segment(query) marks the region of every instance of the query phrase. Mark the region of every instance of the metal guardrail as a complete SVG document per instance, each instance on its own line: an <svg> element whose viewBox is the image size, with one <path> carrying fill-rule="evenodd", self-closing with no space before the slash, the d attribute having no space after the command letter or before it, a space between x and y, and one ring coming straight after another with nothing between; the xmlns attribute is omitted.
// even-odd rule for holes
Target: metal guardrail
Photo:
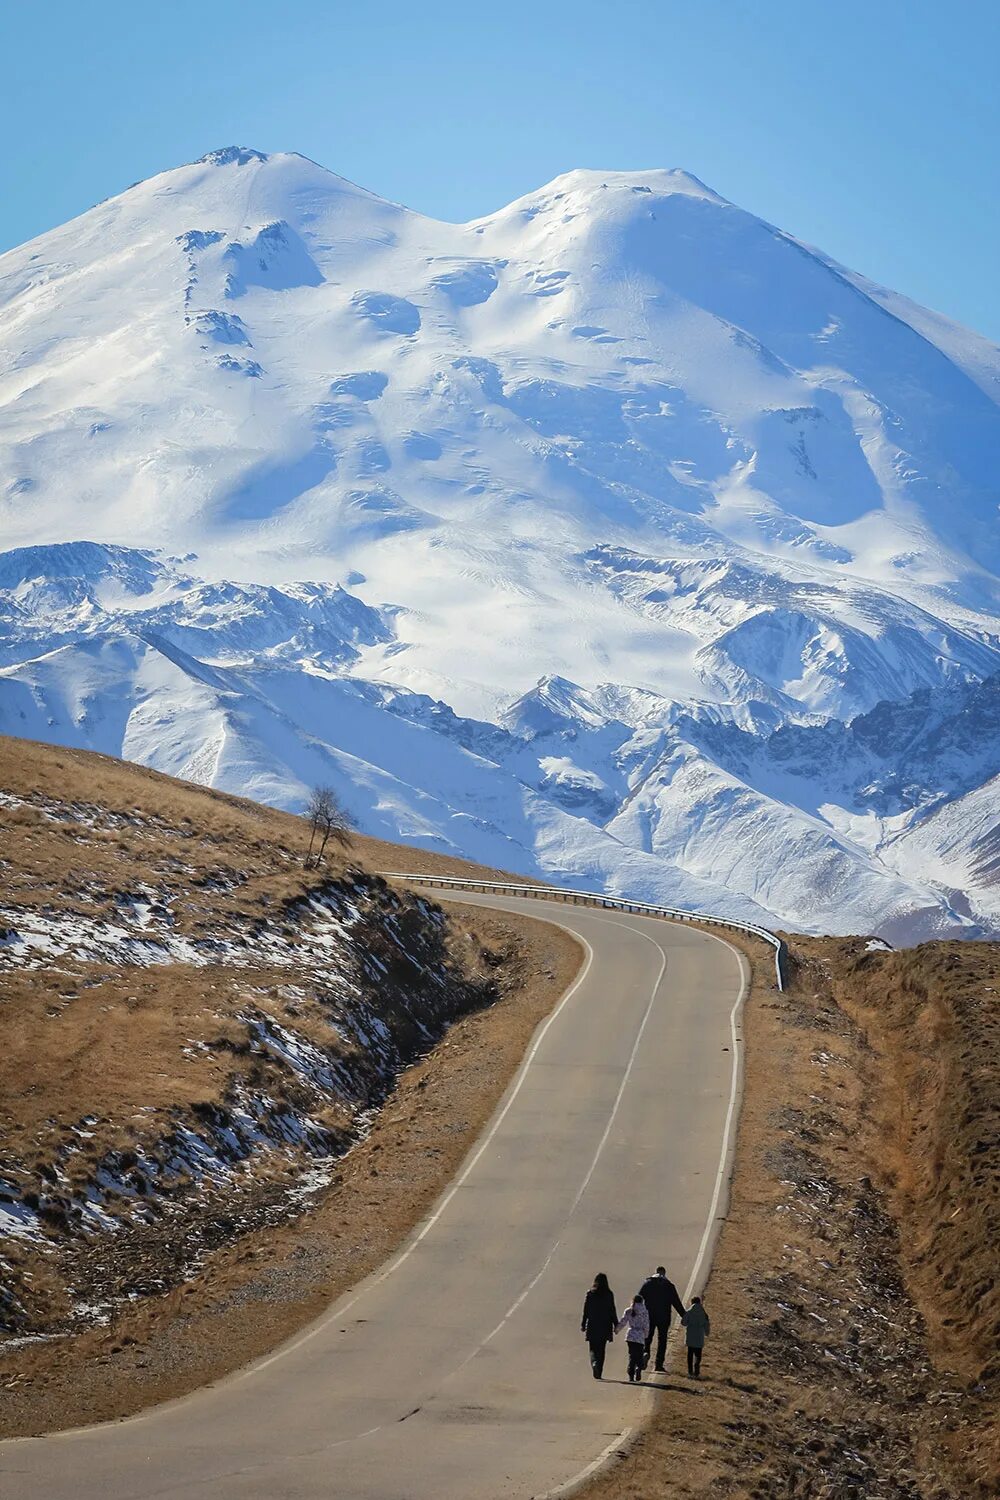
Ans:
<svg viewBox="0 0 1000 1500"><path fill-rule="evenodd" d="M623 911L628 913L723 927L749 934L762 940L774 948L776 984L779 991L784 989L785 964L788 951L784 940L768 930L756 925L708 914L561 887L510 882L490 881L407 872L383 872L383 877L404 880L424 885L529 896Z"/></svg>

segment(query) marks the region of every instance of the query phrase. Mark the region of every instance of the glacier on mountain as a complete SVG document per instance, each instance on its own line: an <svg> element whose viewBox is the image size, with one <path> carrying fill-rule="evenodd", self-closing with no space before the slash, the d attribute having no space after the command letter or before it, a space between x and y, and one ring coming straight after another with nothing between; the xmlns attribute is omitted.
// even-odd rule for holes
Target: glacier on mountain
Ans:
<svg viewBox="0 0 1000 1500"><path fill-rule="evenodd" d="M332 781L365 830L524 872L811 930L875 930L892 941L1000 930L998 751L1000 351L743 212L684 172L573 172L472 225L441 224L370 194L300 157L229 148L140 184L0 260L0 731L112 752L282 806L298 807L315 781Z"/></svg>

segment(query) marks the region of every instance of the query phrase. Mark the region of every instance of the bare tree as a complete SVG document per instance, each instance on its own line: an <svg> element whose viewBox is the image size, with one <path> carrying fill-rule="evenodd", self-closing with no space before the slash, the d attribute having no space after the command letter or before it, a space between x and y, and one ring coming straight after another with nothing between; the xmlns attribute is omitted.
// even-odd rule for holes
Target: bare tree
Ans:
<svg viewBox="0 0 1000 1500"><path fill-rule="evenodd" d="M328 787L314 787L310 794L305 811L305 817L309 820L310 828L310 840L305 863L307 867L311 864L313 849L316 837L325 822L329 806L331 791Z"/></svg>
<svg viewBox="0 0 1000 1500"><path fill-rule="evenodd" d="M349 846L351 842L352 821L331 787L327 786L318 786L311 792L306 811L310 824L310 842L306 860L307 867L311 864L320 865L327 845L330 838L342 846ZM320 842L314 858L313 851L317 837Z"/></svg>

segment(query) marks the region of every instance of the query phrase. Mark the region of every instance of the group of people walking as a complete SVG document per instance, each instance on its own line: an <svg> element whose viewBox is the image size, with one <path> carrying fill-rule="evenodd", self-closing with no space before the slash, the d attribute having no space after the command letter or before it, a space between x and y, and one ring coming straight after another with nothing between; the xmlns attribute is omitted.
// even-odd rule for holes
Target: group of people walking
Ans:
<svg viewBox="0 0 1000 1500"><path fill-rule="evenodd" d="M700 1377L702 1352L711 1325L700 1297L694 1297L690 1307L685 1311L674 1284L667 1276L664 1266L658 1266L654 1275L648 1277L620 1319L606 1273L598 1273L585 1299L581 1328L589 1346L592 1371L595 1379L602 1379L607 1348L615 1333L625 1331L628 1354L628 1380L639 1381L649 1362L654 1340L656 1344L655 1371L663 1371L672 1311L676 1311L685 1330L688 1374L696 1379Z"/></svg>

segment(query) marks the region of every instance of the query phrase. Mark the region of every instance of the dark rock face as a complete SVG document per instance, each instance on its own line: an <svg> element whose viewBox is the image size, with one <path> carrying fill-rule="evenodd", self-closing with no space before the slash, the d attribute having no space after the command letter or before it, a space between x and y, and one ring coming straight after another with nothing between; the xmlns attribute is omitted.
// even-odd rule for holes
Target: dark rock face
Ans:
<svg viewBox="0 0 1000 1500"><path fill-rule="evenodd" d="M679 720L678 731L734 774L752 776L767 769L806 781L821 781L831 790L848 791L856 808L885 816L960 795L1000 772L1000 676L999 672L984 680L936 689L921 689L901 701L886 701L846 724L833 720L820 724L783 724L763 739L732 724Z"/></svg>
<svg viewBox="0 0 1000 1500"><path fill-rule="evenodd" d="M267 154L255 149L242 146L231 146L210 151L197 160L202 163L218 166L225 166L232 165L243 166L256 162L266 162L268 158Z"/></svg>

